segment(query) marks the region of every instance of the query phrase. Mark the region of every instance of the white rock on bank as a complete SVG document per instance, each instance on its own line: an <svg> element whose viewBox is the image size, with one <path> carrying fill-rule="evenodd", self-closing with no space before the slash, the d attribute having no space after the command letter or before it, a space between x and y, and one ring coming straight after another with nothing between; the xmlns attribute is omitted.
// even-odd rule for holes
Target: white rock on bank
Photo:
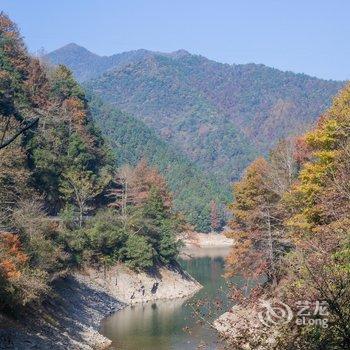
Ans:
<svg viewBox="0 0 350 350"><path fill-rule="evenodd" d="M80 274L75 277L86 283L92 283L106 290L117 299L126 304L131 304L163 299L172 299L191 296L203 287L198 282L186 272L181 269L179 265L175 264L167 267L161 267L149 273L142 272L138 273L131 270L121 263L109 269L103 270L87 269L84 274Z"/></svg>

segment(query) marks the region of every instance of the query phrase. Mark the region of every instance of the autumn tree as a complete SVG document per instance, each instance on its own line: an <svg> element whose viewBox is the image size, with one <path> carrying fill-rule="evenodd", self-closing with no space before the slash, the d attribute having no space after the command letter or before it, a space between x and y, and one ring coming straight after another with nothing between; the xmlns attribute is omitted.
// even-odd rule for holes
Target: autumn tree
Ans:
<svg viewBox="0 0 350 350"><path fill-rule="evenodd" d="M328 303L329 319L329 327L321 330L317 326L309 328L303 332L287 333L289 341L309 347L322 348L348 348L350 336L349 328L350 316L348 302L350 295L350 280L349 265L350 261L349 246L350 203L349 199L350 167L350 87L348 84L334 100L333 104L321 119L314 130L306 134L305 139L311 153L310 157L303 165L300 172L299 180L285 199L284 204L290 214L286 224L295 245L295 249L287 258L285 262L288 273L285 277L283 287L286 297L292 302L301 298L312 301L324 300Z"/></svg>
<svg viewBox="0 0 350 350"><path fill-rule="evenodd" d="M278 195L271 191L266 184L266 180L268 171L268 162L262 158L259 158L247 168L246 172L241 181L234 185L234 193L235 201L231 206L231 210L234 218L230 224L232 231L232 236L236 239L237 243L233 249L228 259L228 262L232 269L232 274L242 273L244 276L252 278L260 278L266 275L271 283L276 283L277 279L276 260L279 253L277 243L280 232L278 219L276 219L276 211L275 206L279 199Z"/></svg>
<svg viewBox="0 0 350 350"><path fill-rule="evenodd" d="M115 180L116 187L110 191L110 195L114 200L111 206L120 209L122 213L124 213L128 205L141 206L147 201L150 191L153 187L157 187L158 190L164 201L167 206L171 206L171 195L168 189L164 178L159 173L156 168L150 167L148 166L146 161L143 159L134 167L127 165L122 166L117 173Z"/></svg>
<svg viewBox="0 0 350 350"><path fill-rule="evenodd" d="M61 274L72 260L65 233L56 219L49 219L46 213L55 216L70 203L79 206L79 222L88 210L102 204L103 191L108 187L110 170L112 162L103 138L91 119L83 91L66 67L49 67L40 60L29 56L16 25L2 12L0 18L0 232L0 265L0 305L10 307L38 300L49 291L51 282ZM27 257L20 263L20 256Z"/></svg>
<svg viewBox="0 0 350 350"><path fill-rule="evenodd" d="M17 27L2 11L0 14L0 62L1 60L0 69L0 150L8 146L24 133L34 127L38 122L39 118L35 115L29 116L25 113L22 113L23 107L33 107L33 96L28 89L25 82L29 75L29 66L31 61L26 52L25 46L23 42Z"/></svg>
<svg viewBox="0 0 350 350"><path fill-rule="evenodd" d="M210 205L211 209L210 218L211 216L211 230L215 232L219 230L221 225L220 222L219 212L218 209L217 205L215 201L211 201Z"/></svg>
<svg viewBox="0 0 350 350"><path fill-rule="evenodd" d="M124 166L118 171L115 181L115 187L109 192L114 201L109 205L116 210L117 217L122 221L124 229L130 237L126 242L126 249L129 249L125 258L127 263L134 268L145 268L149 263L149 259L153 260L151 265L159 263L169 263L176 257L179 251L179 244L176 239L177 232L181 229L182 221L177 215L172 212L171 203L171 195L164 179L155 168L149 167L145 160L141 160L134 168L128 165ZM145 254L138 258L131 254L129 244L132 246L137 245L137 252L143 244ZM145 258L145 264L141 264L142 257ZM134 237L135 236L142 236L142 238ZM135 258L138 262L134 261Z"/></svg>

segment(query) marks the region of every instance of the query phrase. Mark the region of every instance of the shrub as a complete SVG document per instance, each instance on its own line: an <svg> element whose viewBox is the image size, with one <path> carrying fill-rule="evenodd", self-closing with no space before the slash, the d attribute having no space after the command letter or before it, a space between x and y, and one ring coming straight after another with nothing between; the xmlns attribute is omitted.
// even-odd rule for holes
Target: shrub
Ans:
<svg viewBox="0 0 350 350"><path fill-rule="evenodd" d="M126 242L126 265L133 269L138 270L144 270L150 268L154 265L154 258L155 252L151 245L144 236L139 235L135 234L130 236Z"/></svg>

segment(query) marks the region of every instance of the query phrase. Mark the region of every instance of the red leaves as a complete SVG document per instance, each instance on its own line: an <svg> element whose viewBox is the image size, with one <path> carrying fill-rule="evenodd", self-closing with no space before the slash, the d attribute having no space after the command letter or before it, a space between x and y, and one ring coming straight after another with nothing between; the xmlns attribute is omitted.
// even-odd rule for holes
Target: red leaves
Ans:
<svg viewBox="0 0 350 350"><path fill-rule="evenodd" d="M21 275L21 270L24 266L28 260L28 256L22 251L21 244L17 235L11 233L5 232L0 232L0 274L6 279L18 279Z"/></svg>
<svg viewBox="0 0 350 350"><path fill-rule="evenodd" d="M211 219L211 227L213 231L217 231L220 227L220 220L219 216L218 207L215 201L211 201L210 205L211 209L211 215L210 213Z"/></svg>
<svg viewBox="0 0 350 350"><path fill-rule="evenodd" d="M170 207L172 202L172 198L167 187L166 181L156 168L148 166L146 160L141 160L135 167L125 166L120 169L115 182L119 186L110 192L110 195L115 198L115 202L110 205L122 209L129 205L141 206L148 200L150 192L152 188L157 188L161 196L166 207Z"/></svg>
<svg viewBox="0 0 350 350"><path fill-rule="evenodd" d="M74 97L71 97L63 101L63 107L66 111L67 115L69 115L71 118L74 126L78 127L84 124L86 120L86 112L85 107L83 101L78 98Z"/></svg>
<svg viewBox="0 0 350 350"><path fill-rule="evenodd" d="M300 136L296 138L295 139L295 148L293 156L296 161L299 165L301 165L308 161L311 156L311 150L306 141L306 140L305 136Z"/></svg>

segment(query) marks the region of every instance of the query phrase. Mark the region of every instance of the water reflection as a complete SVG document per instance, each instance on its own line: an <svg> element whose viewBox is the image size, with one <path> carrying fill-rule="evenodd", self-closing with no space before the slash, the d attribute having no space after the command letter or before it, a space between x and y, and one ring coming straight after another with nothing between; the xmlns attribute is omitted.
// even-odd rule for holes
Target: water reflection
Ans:
<svg viewBox="0 0 350 350"><path fill-rule="evenodd" d="M182 305L186 302L185 298L168 301L158 301L155 303L137 304L124 309L114 315L104 322L103 329L103 333L111 335L116 344L118 344L120 349L170 349L170 339L174 330L174 318L178 319L181 314Z"/></svg>
<svg viewBox="0 0 350 350"><path fill-rule="evenodd" d="M191 299L178 299L167 301L160 301L144 304L139 304L128 307L114 314L103 322L101 332L112 340L116 349L129 350L191 350L196 349L199 344L207 343L206 349L220 349L216 337L216 333L206 325L198 324L190 305L198 299L205 299L213 300L219 296L223 303L224 308L228 308L229 302L227 298L228 292L228 287L223 277L224 267L224 258L228 252L228 247L215 252L207 249L207 253L199 252L199 257L194 257L190 259L181 261L182 266L202 284L204 288ZM214 318L224 311L219 310L210 317ZM189 326L191 335L183 330ZM193 249L191 254L196 255Z"/></svg>

